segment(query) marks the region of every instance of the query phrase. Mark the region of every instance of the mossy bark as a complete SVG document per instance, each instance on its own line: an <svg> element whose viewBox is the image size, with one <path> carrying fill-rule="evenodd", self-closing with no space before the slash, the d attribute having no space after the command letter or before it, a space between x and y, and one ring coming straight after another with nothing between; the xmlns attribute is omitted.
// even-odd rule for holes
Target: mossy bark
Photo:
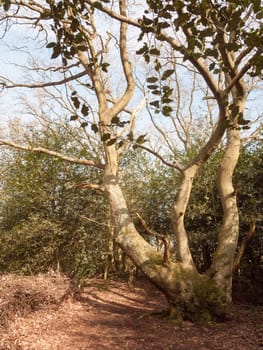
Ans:
<svg viewBox="0 0 263 350"><path fill-rule="evenodd" d="M218 287L215 281L211 279L206 275L201 275L195 270L185 269L182 264L172 263L170 267L170 274L167 279L167 274L161 282L161 278L156 284L164 294L167 300L169 309L169 318L176 322L179 322L183 320L189 320L193 322L223 321L227 315L229 305L223 292Z"/></svg>

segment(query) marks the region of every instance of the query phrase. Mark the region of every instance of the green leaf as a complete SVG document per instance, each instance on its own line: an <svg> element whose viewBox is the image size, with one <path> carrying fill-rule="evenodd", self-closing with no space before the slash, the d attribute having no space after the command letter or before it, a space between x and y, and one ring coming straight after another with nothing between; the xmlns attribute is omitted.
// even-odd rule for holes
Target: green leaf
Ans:
<svg viewBox="0 0 263 350"><path fill-rule="evenodd" d="M148 83L153 83L159 80L158 79L157 77L149 77L147 80Z"/></svg>
<svg viewBox="0 0 263 350"><path fill-rule="evenodd" d="M170 116L173 110L171 106L167 106L167 105L163 107L162 110L162 114L165 116Z"/></svg>
<svg viewBox="0 0 263 350"><path fill-rule="evenodd" d="M76 18L75 17L72 21L71 25L70 26L71 30L74 32L76 32L78 28L79 24L79 20Z"/></svg>
<svg viewBox="0 0 263 350"><path fill-rule="evenodd" d="M247 120L243 118L243 113L240 113L238 117L238 124L243 126L247 126L250 122L250 120Z"/></svg>
<svg viewBox="0 0 263 350"><path fill-rule="evenodd" d="M84 128L88 126L88 123L86 122L82 122L81 125L82 128Z"/></svg>
<svg viewBox="0 0 263 350"><path fill-rule="evenodd" d="M213 62L209 65L209 70L211 71L215 68L216 64L217 63Z"/></svg>
<svg viewBox="0 0 263 350"><path fill-rule="evenodd" d="M136 52L137 55L141 55L145 53L146 51L147 53L149 49L147 44L145 42L143 46L144 47L142 47L138 50Z"/></svg>
<svg viewBox="0 0 263 350"><path fill-rule="evenodd" d="M70 117L70 121L74 121L78 119L78 115L73 115Z"/></svg>
<svg viewBox="0 0 263 350"><path fill-rule="evenodd" d="M150 105L155 106L153 107L159 108L160 104L160 101L156 100L151 102L150 101Z"/></svg>
<svg viewBox="0 0 263 350"><path fill-rule="evenodd" d="M111 124L115 125L119 125L120 120L118 116L116 116L112 118L111 123Z"/></svg>
<svg viewBox="0 0 263 350"><path fill-rule="evenodd" d="M147 134L142 134L144 135L141 135L137 138L135 142L138 144L142 144L146 142L145 137Z"/></svg>
<svg viewBox="0 0 263 350"><path fill-rule="evenodd" d="M107 74L108 70L108 67L111 65L108 63L103 63L101 66L102 71L106 72Z"/></svg>
<svg viewBox="0 0 263 350"><path fill-rule="evenodd" d="M96 1L91 5L94 7L98 9L102 9L102 5L101 2L97 1Z"/></svg>
<svg viewBox="0 0 263 350"><path fill-rule="evenodd" d="M83 104L81 109L81 113L85 116L87 116L89 113L89 107L85 104Z"/></svg>
<svg viewBox="0 0 263 350"><path fill-rule="evenodd" d="M117 138L111 138L110 140L106 142L107 146L109 146L115 144L117 140Z"/></svg>
<svg viewBox="0 0 263 350"><path fill-rule="evenodd" d="M80 102L78 98L79 97L74 96L72 97L71 98L71 99L75 108L78 109L80 106Z"/></svg>
<svg viewBox="0 0 263 350"><path fill-rule="evenodd" d="M171 76L173 74L175 70L174 69L170 69L165 71L164 72L162 76L161 80L165 80Z"/></svg>
<svg viewBox="0 0 263 350"><path fill-rule="evenodd" d="M148 26L153 24L153 20L150 19L145 16L144 15L142 19L143 25L144 25Z"/></svg>
<svg viewBox="0 0 263 350"><path fill-rule="evenodd" d="M103 142L105 142L111 138L111 134L110 133L106 133L102 135L101 140Z"/></svg>
<svg viewBox="0 0 263 350"><path fill-rule="evenodd" d="M168 104L173 102L173 100L165 96L162 98L162 103L164 104Z"/></svg>
<svg viewBox="0 0 263 350"><path fill-rule="evenodd" d="M97 133L99 129L97 125L98 124L93 123L91 127L92 131L95 133Z"/></svg>
<svg viewBox="0 0 263 350"><path fill-rule="evenodd" d="M118 142L117 147L118 149L122 147L124 145L124 141L122 140Z"/></svg>
<svg viewBox="0 0 263 350"><path fill-rule="evenodd" d="M11 5L11 1L9 0L5 0L3 3L3 7L5 11L8 11Z"/></svg>
<svg viewBox="0 0 263 350"><path fill-rule="evenodd" d="M149 50L149 54L159 56L160 54L160 50L156 48L153 48Z"/></svg>
<svg viewBox="0 0 263 350"><path fill-rule="evenodd" d="M78 45L77 48L77 50L82 51L86 51L87 49L88 48L84 45Z"/></svg>
<svg viewBox="0 0 263 350"><path fill-rule="evenodd" d="M53 50L53 55L52 53L51 59L54 59L58 57L61 53L61 49L60 45L56 45Z"/></svg>
<svg viewBox="0 0 263 350"><path fill-rule="evenodd" d="M52 48L58 45L57 44L56 42L51 42L47 44L46 48Z"/></svg>
<svg viewBox="0 0 263 350"><path fill-rule="evenodd" d="M155 90L151 92L153 93L152 94L160 96L161 95L161 91L159 90Z"/></svg>
<svg viewBox="0 0 263 350"><path fill-rule="evenodd" d="M148 85L147 87L152 90L155 90L160 86L156 85Z"/></svg>

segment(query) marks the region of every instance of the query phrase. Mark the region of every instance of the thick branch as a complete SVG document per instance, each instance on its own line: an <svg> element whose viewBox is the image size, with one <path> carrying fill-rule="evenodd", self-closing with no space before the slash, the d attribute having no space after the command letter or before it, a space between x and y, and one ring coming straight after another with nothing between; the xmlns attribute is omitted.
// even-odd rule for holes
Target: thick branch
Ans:
<svg viewBox="0 0 263 350"><path fill-rule="evenodd" d="M64 155L59 152L50 150L42 147L36 147L26 146L9 141L4 140L0 139L0 146L6 146L20 150L27 151L35 153L40 153L44 154L63 160L73 163L83 165L95 167L99 169L104 169L104 165L103 164L95 163L94 161L85 159L81 159L68 156Z"/></svg>
<svg viewBox="0 0 263 350"><path fill-rule="evenodd" d="M110 113L112 117L116 116L126 107L130 100L133 94L135 85L133 77L131 65L128 58L127 49L127 23L121 21L120 34L120 49L121 61L125 78L127 83L127 87L125 92L121 98L116 102L110 110ZM121 15L126 16L126 4L124 0L120 0L120 11Z"/></svg>

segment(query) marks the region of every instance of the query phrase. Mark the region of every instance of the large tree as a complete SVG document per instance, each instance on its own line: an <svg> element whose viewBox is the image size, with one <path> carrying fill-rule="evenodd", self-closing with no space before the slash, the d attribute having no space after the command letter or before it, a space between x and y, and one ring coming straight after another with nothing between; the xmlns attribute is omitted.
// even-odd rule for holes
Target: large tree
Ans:
<svg viewBox="0 0 263 350"><path fill-rule="evenodd" d="M61 78L53 82L18 83L2 77L2 87L9 89L16 87L35 88L57 86L77 82L79 91L73 90L70 97L75 110L70 119L80 121L81 127L98 135L103 148L104 160L71 157L53 149L23 145L4 139L0 140L1 145L9 146L33 152L43 152L55 157L100 169L103 173L103 182L94 184L86 183L86 187L96 188L104 193L110 204L115 227L115 241L144 273L167 296L171 317L208 320L224 318L231 300L232 268L236 252L239 229L239 219L237 207L237 192L232 183L233 173L238 160L240 147L240 130L249 123L243 117L248 90L244 76L260 76L262 69L262 9L260 1L209 1L205 0L191 1L146 1L143 5L143 12L133 4L129 5L125 0L115 1L52 1L3 0L4 11L1 21L7 34L16 24L22 24L38 31L39 35L46 33L48 39L47 48L52 49L52 59L62 58L61 67L44 67L62 74ZM147 63L152 65L154 72L148 76L149 89L156 98L149 103L159 115L170 116L176 108L173 104L173 90L169 79L175 72L175 63L185 65L201 77L209 90L207 98L216 101L218 115L207 142L194 152L188 163L170 162L144 144L145 138L144 131L134 137L134 120L141 106L133 109L132 98L136 99L134 73L129 53L135 48ZM146 149L180 174L181 182L172 211L173 233L176 237L177 259L167 259L139 234L132 220L119 180L118 174L120 159L128 144ZM190 251L185 223L185 215L193 183L199 169L222 142L224 135L226 136L223 155L218 166L217 182L223 211L223 220L219 231L217 248L210 267L204 274L198 272ZM140 41L145 40L138 45L132 38L138 34ZM115 53L114 57L108 53L113 49ZM34 60L35 70L40 69ZM121 83L116 82L120 77Z"/></svg>

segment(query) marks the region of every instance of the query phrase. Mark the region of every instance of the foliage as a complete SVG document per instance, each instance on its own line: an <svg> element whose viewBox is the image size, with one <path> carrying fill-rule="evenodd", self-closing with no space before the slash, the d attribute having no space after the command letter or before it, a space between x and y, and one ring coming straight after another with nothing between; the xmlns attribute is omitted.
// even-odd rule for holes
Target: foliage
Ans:
<svg viewBox="0 0 263 350"><path fill-rule="evenodd" d="M104 254L107 242L107 226L100 225L104 220L105 203L101 195L93 191L87 193L74 187L76 183L82 183L95 177L99 180L99 175L91 169L89 173L82 167L74 164L65 163L47 156L28 153L15 152L13 159L2 181L3 199L1 209L1 229L0 244L1 258L0 269L15 272L33 273L46 271L50 268L55 269L59 263L63 272L76 277L84 277L102 270ZM57 141L56 148L63 147L77 147L72 141L66 140L61 130L57 130L54 134L44 129L40 135L33 135L32 143L37 142L46 145ZM91 225L88 220L95 220Z"/></svg>

